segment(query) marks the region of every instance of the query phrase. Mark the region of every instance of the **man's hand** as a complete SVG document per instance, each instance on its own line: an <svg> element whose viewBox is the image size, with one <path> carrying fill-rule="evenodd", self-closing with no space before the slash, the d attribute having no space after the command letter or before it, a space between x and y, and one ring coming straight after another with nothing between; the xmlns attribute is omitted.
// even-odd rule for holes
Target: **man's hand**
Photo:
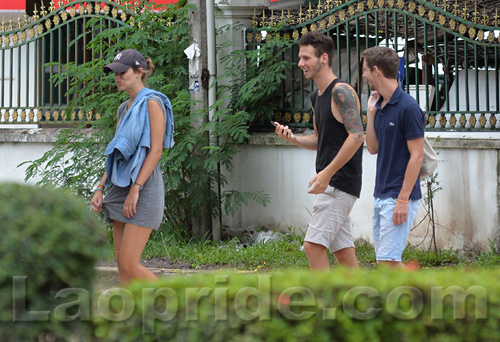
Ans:
<svg viewBox="0 0 500 342"><path fill-rule="evenodd" d="M296 136L292 133L291 129L287 126L282 125L276 122L275 124L276 130L275 128L275 133L291 143L296 143Z"/></svg>
<svg viewBox="0 0 500 342"><path fill-rule="evenodd" d="M407 221L408 217L409 205L408 203L403 203L399 201L397 201L394 208L393 218L393 222L395 226L400 225Z"/></svg>
<svg viewBox="0 0 500 342"><path fill-rule="evenodd" d="M376 106L375 105L380 98L380 93L379 95L378 91L372 91L369 98L368 97L367 106L367 114L370 115L374 116L376 114L377 110Z"/></svg>
<svg viewBox="0 0 500 342"><path fill-rule="evenodd" d="M327 174L324 170L320 172L308 183L308 187L311 188L308 192L308 193L313 194L320 194L325 192L332 176Z"/></svg>
<svg viewBox="0 0 500 342"><path fill-rule="evenodd" d="M380 94L376 91L372 91L369 98L367 102L367 113L366 120L367 118L366 131L366 145L369 153L373 155L378 153L378 139L375 132L374 123L374 119L377 113L377 109L375 105L380 98Z"/></svg>

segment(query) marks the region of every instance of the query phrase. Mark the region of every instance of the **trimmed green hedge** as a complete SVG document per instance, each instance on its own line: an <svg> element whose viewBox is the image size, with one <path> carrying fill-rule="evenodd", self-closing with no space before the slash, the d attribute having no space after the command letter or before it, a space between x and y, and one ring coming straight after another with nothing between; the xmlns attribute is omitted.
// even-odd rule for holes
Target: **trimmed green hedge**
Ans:
<svg viewBox="0 0 500 342"><path fill-rule="evenodd" d="M288 271L269 274L214 274L168 277L154 283L142 282L101 295L97 300L95 313L96 335L101 341L238 341L412 341L500 341L500 299L498 283L500 270L467 270L463 269L418 271L413 273L381 269L377 271L336 269L325 273Z"/></svg>
<svg viewBox="0 0 500 342"><path fill-rule="evenodd" d="M57 341L71 340L72 336L92 338L93 333L92 312L92 288L95 271L94 265L97 260L105 255L107 236L104 226L89 209L88 205L74 195L62 190L49 187L33 187L26 185L5 183L0 185L0 225L1 229L0 250L0 341L36 341L47 334L58 337Z"/></svg>

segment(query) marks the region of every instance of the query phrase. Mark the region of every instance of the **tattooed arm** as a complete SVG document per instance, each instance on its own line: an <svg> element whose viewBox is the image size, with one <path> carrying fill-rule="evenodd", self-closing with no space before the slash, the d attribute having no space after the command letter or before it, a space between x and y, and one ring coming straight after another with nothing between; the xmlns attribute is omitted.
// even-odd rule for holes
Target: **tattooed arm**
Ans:
<svg viewBox="0 0 500 342"><path fill-rule="evenodd" d="M314 194L323 193L326 189L332 176L352 158L364 141L364 137L363 126L360 113L360 105L356 93L352 87L344 83L337 84L332 92L332 113L335 109L339 113L348 134L347 138L344 142L337 155L327 167L319 173L310 181L308 186L312 187L308 192Z"/></svg>

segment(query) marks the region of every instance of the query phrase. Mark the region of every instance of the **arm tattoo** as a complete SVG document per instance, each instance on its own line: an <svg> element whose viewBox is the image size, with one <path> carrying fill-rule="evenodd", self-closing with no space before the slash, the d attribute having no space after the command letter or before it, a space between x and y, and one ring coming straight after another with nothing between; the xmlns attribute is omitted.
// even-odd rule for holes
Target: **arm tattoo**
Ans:
<svg viewBox="0 0 500 342"><path fill-rule="evenodd" d="M360 111L357 100L357 96L353 88L346 84L339 84L333 89L332 96L334 101L338 108L343 120L343 122L348 132L355 134L356 140L360 139L364 139L363 126L361 118Z"/></svg>

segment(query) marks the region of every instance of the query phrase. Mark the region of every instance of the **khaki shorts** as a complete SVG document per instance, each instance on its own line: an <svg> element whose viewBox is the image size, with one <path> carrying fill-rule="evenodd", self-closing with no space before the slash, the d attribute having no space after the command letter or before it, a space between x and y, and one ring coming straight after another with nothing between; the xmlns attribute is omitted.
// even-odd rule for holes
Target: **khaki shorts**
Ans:
<svg viewBox="0 0 500 342"><path fill-rule="evenodd" d="M349 215L357 198L333 187L328 186L324 193L317 196L313 209L313 213L304 241L319 244L325 247L332 253L348 247L354 247L351 223Z"/></svg>

